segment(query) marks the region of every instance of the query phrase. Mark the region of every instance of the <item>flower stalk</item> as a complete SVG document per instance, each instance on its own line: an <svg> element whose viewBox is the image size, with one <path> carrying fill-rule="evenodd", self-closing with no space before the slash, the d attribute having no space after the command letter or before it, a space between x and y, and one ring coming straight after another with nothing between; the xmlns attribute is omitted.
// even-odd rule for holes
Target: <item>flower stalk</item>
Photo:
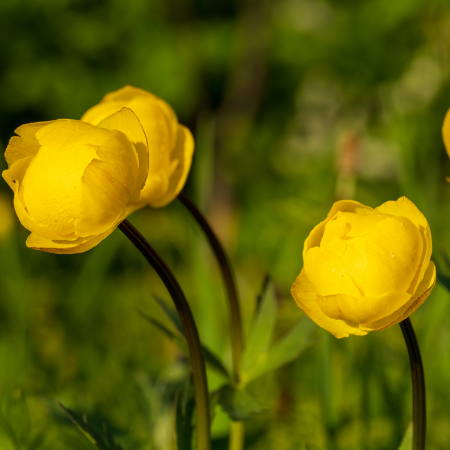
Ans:
<svg viewBox="0 0 450 450"><path fill-rule="evenodd" d="M193 374L193 381L195 394L196 410L197 438L197 450L210 450L211 446L210 429L210 417L209 398L204 357L201 346L198 332L190 307L180 286L173 274L164 261L148 242L130 222L125 219L118 227L136 247L142 254L154 269L168 290L173 300L176 309L180 317L188 345Z"/></svg>
<svg viewBox="0 0 450 450"><path fill-rule="evenodd" d="M240 365L243 348L243 340L242 321L238 293L229 261L223 247L208 222L203 215L185 194L182 191L178 196L178 198L191 214L205 233L211 248L219 265L223 281L226 287L230 321L230 334L232 354L233 370L233 377L236 385L240 383ZM230 429L229 450L242 450L244 443L244 423L232 421Z"/></svg>
<svg viewBox="0 0 450 450"><path fill-rule="evenodd" d="M242 321L240 308L238 294L231 268L225 252L220 242L209 224L203 215L186 195L182 192L177 197L188 210L203 230L208 240L212 250L218 262L224 283L226 287L230 319L230 330L232 351L233 369L235 381L238 384L240 377L240 363L242 354L243 342Z"/></svg>
<svg viewBox="0 0 450 450"><path fill-rule="evenodd" d="M413 396L413 445L412 450L425 450L426 426L426 400L424 374L422 360L418 343L411 321L409 317L398 324L401 328L409 354L411 369Z"/></svg>

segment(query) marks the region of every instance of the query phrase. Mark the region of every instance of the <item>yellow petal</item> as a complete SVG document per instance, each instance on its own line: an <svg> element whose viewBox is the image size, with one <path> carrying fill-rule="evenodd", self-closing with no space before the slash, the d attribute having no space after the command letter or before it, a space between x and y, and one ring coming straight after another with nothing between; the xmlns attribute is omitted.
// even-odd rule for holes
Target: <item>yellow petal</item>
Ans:
<svg viewBox="0 0 450 450"><path fill-rule="evenodd" d="M360 327L366 331L372 331L384 329L396 324L405 319L420 306L421 306L430 293L434 286L436 281L436 271L434 263L430 261L424 276L415 293L407 303L403 305L393 313L386 317L371 323L366 323Z"/></svg>
<svg viewBox="0 0 450 450"><path fill-rule="evenodd" d="M83 115L81 120L95 124L97 124L105 118L121 109L123 107L127 107L133 110L137 115L143 125L148 139L151 139L150 135L154 135L150 129L155 118L155 110L157 116L162 115L169 126L169 134L170 140L169 145L172 149L175 143L178 121L175 113L171 107L163 100L147 91L130 86L126 86L118 90L107 94L103 98L100 103L91 108ZM161 119L157 117L157 122Z"/></svg>
<svg viewBox="0 0 450 450"><path fill-rule="evenodd" d="M103 240L114 231L117 225L126 217L124 213L117 222L105 232L95 236L81 237L73 241L55 240L51 240L43 238L34 233L30 234L26 242L27 247L37 250L45 251L50 253L63 254L70 254L81 253L91 249Z"/></svg>
<svg viewBox="0 0 450 450"><path fill-rule="evenodd" d="M335 319L349 320L359 324L373 322L389 315L404 305L410 300L411 296L403 292L388 292L378 297L354 297L346 294L342 294L318 298L318 303L320 308L326 315Z"/></svg>
<svg viewBox="0 0 450 450"><path fill-rule="evenodd" d="M370 234L366 242L365 249L367 262L363 284L365 296L370 297L377 297L387 292L392 292L396 291L407 292L418 268L423 248L422 238L418 229L410 220L405 217L398 218L394 217L388 217L377 225Z"/></svg>
<svg viewBox="0 0 450 450"><path fill-rule="evenodd" d="M171 167L170 172L168 177L169 181L165 194L161 196L155 196L149 189L142 192L142 197L137 201L141 203L144 202L154 208L165 206L173 200L180 192L184 186L190 170L194 148L194 140L191 133L186 127L179 124L176 144L170 155Z"/></svg>
<svg viewBox="0 0 450 450"><path fill-rule="evenodd" d="M450 157L450 109L449 109L446 114L443 125L442 129L442 133L445 146L447 152Z"/></svg>
<svg viewBox="0 0 450 450"><path fill-rule="evenodd" d="M75 231L78 236L83 237L104 233L115 222L125 209L134 190L139 172L138 164L134 147L125 134L119 131L113 131L107 131L110 135L109 140L97 148L98 159L93 160L87 167L82 178L82 185L81 183L83 202L81 216L75 223Z"/></svg>
<svg viewBox="0 0 450 450"><path fill-rule="evenodd" d="M130 202L137 200L148 176L148 163L149 159L148 155L147 140L145 133L139 120L134 112L128 108L123 108L118 112L113 114L102 121L97 126L111 130L119 130L125 134L133 144L136 150L139 166L139 173L137 179L135 188L131 196Z"/></svg>
<svg viewBox="0 0 450 450"><path fill-rule="evenodd" d="M52 121L49 125L44 126L37 131L36 137L41 145L56 151L66 151L74 147L84 145L92 145L96 146L103 145L106 140L110 139L110 131L103 128L97 127L91 124L75 120L63 119Z"/></svg>
<svg viewBox="0 0 450 450"><path fill-rule="evenodd" d="M35 135L40 128L51 123L52 122L37 122L39 123L34 123L23 125L16 129L15 133L19 135L11 138L5 152L5 158L9 167L18 160L26 157L33 156L38 152L40 145Z"/></svg>
<svg viewBox="0 0 450 450"><path fill-rule="evenodd" d="M331 318L324 314L318 305L317 299L320 294L307 277L303 268L301 272L295 281L291 289L291 293L298 306L318 325L331 333L337 338L347 337L351 334L356 335L365 335L367 332L360 330L358 324L343 320L336 320Z"/></svg>
<svg viewBox="0 0 450 450"><path fill-rule="evenodd" d="M169 124L172 137L175 138L177 131L178 120L174 111L169 104L157 96L145 90L128 85L114 92L107 94L102 101L102 103L114 103L112 102L120 103L124 106L127 106L131 109L135 109L138 111L134 111L140 116L142 112L145 116L145 109L150 104L155 104L161 109ZM175 144L172 141L172 146Z"/></svg>
<svg viewBox="0 0 450 450"><path fill-rule="evenodd" d="M429 225L425 217L413 203L405 197L401 197L396 201L390 201L383 204L375 209L383 213L399 217L405 217L412 221L418 228L423 240L423 251L416 274L412 281L408 291L411 295L415 292L418 285L423 278L432 254L432 239Z"/></svg>
<svg viewBox="0 0 450 450"><path fill-rule="evenodd" d="M149 154L149 164L148 177L139 199L134 201L128 208L129 213L148 204L154 207L164 206L176 197L184 185L190 168L194 146L192 136L186 128L179 126L177 118L173 110L165 101L150 93L140 89L128 86L117 91L107 94L100 103L89 110L83 115L82 120L96 124L123 107L130 108L138 117L144 129L147 139Z"/></svg>
<svg viewBox="0 0 450 450"><path fill-rule="evenodd" d="M326 249L316 247L309 250L306 255L304 263L304 268L306 275L310 281L317 289L321 296L325 296L339 294L347 294L357 296L361 295L359 291L348 272L346 271L342 261L337 254Z"/></svg>
<svg viewBox="0 0 450 450"><path fill-rule="evenodd" d="M309 249L314 247L319 246L324 233L324 229L326 224L339 212L348 212L360 214L375 214L373 209L355 201L344 200L342 201L335 202L333 206L328 214L327 218L313 229L308 237L305 242L303 252L303 258L305 258L306 253Z"/></svg>
<svg viewBox="0 0 450 450"><path fill-rule="evenodd" d="M7 170L3 171L2 175L14 192L14 207L17 215L22 225L30 231L37 231L41 235L51 239L59 239L62 237L45 225L39 224L30 216L24 205L21 193L21 183L30 164L34 157L30 156L18 160Z"/></svg>
<svg viewBox="0 0 450 450"><path fill-rule="evenodd" d="M88 165L97 155L95 146L83 145L74 147L63 152L51 149L47 147L41 147L38 153L31 162L23 180L22 191L23 201L29 214L35 222L48 227L60 236L75 233L74 223L80 217L82 210L82 196L81 179Z"/></svg>

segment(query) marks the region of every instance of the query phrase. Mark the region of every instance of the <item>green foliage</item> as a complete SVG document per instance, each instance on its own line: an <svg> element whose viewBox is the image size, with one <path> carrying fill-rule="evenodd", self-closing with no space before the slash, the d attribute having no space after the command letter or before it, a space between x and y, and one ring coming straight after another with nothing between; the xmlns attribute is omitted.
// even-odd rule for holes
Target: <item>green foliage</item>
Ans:
<svg viewBox="0 0 450 450"><path fill-rule="evenodd" d="M410 450L412 449L413 437L413 423L411 422L408 426L407 430L406 430L401 443L398 449L399 450Z"/></svg>
<svg viewBox="0 0 450 450"><path fill-rule="evenodd" d="M329 336L328 351L303 351L315 338L307 338L314 325L299 312L288 291L302 267L302 244L313 227L325 218L334 200L346 196L374 207L404 194L418 205L430 222L440 282L412 318L425 364L429 418L427 445L430 450L447 448L450 437L450 405L448 349L450 345L448 274L440 249L450 249L450 189L445 177L450 175L450 160L443 147L440 128L450 103L449 42L450 5L448 1L390 0L279 0L275 2L207 2L199 0L149 1L30 0L26 2L1 0L0 57L0 140L4 147L19 125L35 121L79 117L109 91L130 84L149 90L167 100L194 135L197 145L186 189L198 202L223 242L236 269L247 336L255 335L263 305L252 317L261 274L269 271L279 292L263 308L278 308L278 318L265 316L266 334L249 340L245 375L272 399L265 405L270 414L256 414L246 421L246 450L305 448L305 442L314 442L319 449L378 450L397 448L411 410L408 356L398 327L338 341ZM53 397L59 397L100 424L103 416L125 449L166 450L173 441L173 400L188 376L188 366L169 341L184 345L178 328L149 298L149 291L167 299L166 290L142 258L117 231L89 253L67 257L32 251L24 246L28 233L18 224L12 235L0 244L0 449L87 450L93 446L76 430L51 416ZM162 209L137 211L131 219L172 268L190 301L202 341L221 364L209 357L211 391L221 388L230 360L228 316L220 276L202 237L176 202ZM227 448L228 419L216 411L214 434L216 448ZM135 313L135 308L149 313L152 328ZM18 389L26 399L26 407L11 400ZM231 385L224 392L239 399ZM11 195L5 182L0 189Z"/></svg>
<svg viewBox="0 0 450 450"><path fill-rule="evenodd" d="M231 420L238 421L244 421L264 412L267 412L267 408L260 404L249 391L245 388L234 387L229 385L224 385L219 391L218 403L219 403L224 411L230 416Z"/></svg>
<svg viewBox="0 0 450 450"><path fill-rule="evenodd" d="M275 297L275 290L273 285L270 281L265 280L257 307L252 325L250 329L248 340L243 358L242 367L242 377L244 382L247 383L267 373L277 369L298 357L301 353L311 346L314 340L312 333L317 327L312 321L304 317L283 337L272 345L273 333L277 316L277 309Z"/></svg>
<svg viewBox="0 0 450 450"><path fill-rule="evenodd" d="M192 421L195 407L195 403L193 397L188 398L186 391L183 393L179 392L176 398L176 426L177 446L177 450L192 450L193 429L193 425Z"/></svg>
<svg viewBox="0 0 450 450"><path fill-rule="evenodd" d="M178 315L177 314L175 309L170 307L161 299L155 297L156 301L172 324L176 329L176 333L172 332L159 321L147 315L141 311L138 311L140 315L164 334L181 350L188 355L189 353L186 338ZM206 363L220 374L227 379L229 379L228 371L218 357L203 344L202 347Z"/></svg>
<svg viewBox="0 0 450 450"><path fill-rule="evenodd" d="M89 424L85 415L82 418L66 407L59 401L57 403L67 416L87 440L94 446L100 450L123 450L121 445L115 442L106 425L103 426L103 432L100 432Z"/></svg>

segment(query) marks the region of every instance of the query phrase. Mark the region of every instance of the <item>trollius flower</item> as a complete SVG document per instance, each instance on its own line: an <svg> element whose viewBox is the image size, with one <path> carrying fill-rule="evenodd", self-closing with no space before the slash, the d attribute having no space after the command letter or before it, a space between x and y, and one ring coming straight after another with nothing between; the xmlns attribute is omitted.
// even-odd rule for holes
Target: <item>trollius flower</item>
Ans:
<svg viewBox="0 0 450 450"><path fill-rule="evenodd" d="M389 201L374 209L353 201L339 201L334 204L326 219L314 228L305 242L303 252L304 267L292 286L291 292L297 304L312 320L338 338L346 337L351 334L364 335L371 331L387 328L405 319L425 301L435 284L436 274L434 263L430 260L432 249L431 233L427 220L412 202L403 197L395 201Z"/></svg>
<svg viewBox="0 0 450 450"><path fill-rule="evenodd" d="M136 115L129 109L124 109L106 118L96 126L85 122L73 120L60 120L23 125L16 130L18 136L11 138L5 154L9 168L1 174L14 192L14 206L20 221L31 233L27 240L27 247L54 253L78 253L90 249L110 234L125 217L128 205L138 199L148 173L148 156L146 136Z"/></svg>
<svg viewBox="0 0 450 450"><path fill-rule="evenodd" d="M178 122L177 116L171 107L163 100L147 91L130 86L126 86L118 90L107 94L100 103L92 107L83 115L81 120L95 124L99 123L106 117L124 107L132 109L141 122L148 139L149 161L148 177L139 199L131 203L127 209L128 213L148 205L152 207L162 207L171 202L179 193L185 184L191 165L194 148L194 140L189 130Z"/></svg>

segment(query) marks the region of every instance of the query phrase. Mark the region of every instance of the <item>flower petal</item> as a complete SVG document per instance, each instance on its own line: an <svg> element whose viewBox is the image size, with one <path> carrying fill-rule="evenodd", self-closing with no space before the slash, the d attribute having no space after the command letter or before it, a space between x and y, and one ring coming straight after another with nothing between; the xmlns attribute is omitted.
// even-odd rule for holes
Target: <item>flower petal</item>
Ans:
<svg viewBox="0 0 450 450"><path fill-rule="evenodd" d="M109 140L97 148L98 159L93 160L87 167L82 178L81 183L83 202L81 217L75 223L75 231L78 236L83 237L104 233L118 218L122 213L127 205L134 190L139 172L138 164L134 147L125 134L119 131L107 131L110 135Z"/></svg>
<svg viewBox="0 0 450 450"><path fill-rule="evenodd" d="M70 254L81 253L91 249L103 240L113 232L117 226L126 217L124 213L115 224L103 233L94 236L82 237L72 241L58 240L51 240L43 238L35 233L30 234L26 242L27 247L37 250L45 251L50 253L63 254Z"/></svg>
<svg viewBox="0 0 450 450"><path fill-rule="evenodd" d="M349 320L359 324L364 323L373 322L389 315L407 303L411 297L409 294L402 292L388 292L378 297L354 297L346 294L342 294L318 298L318 304L322 311L327 315L335 319Z"/></svg>
<svg viewBox="0 0 450 450"><path fill-rule="evenodd" d="M449 109L446 114L443 125L442 130L443 139L447 153L450 157L450 109Z"/></svg>
<svg viewBox="0 0 450 450"><path fill-rule="evenodd" d="M61 119L49 123L48 125L42 127L37 131L36 136L40 144L56 151L67 151L74 147L84 145L91 145L98 146L103 144L106 140L110 139L110 131L103 128L97 127L89 123L83 122L77 120Z"/></svg>
<svg viewBox="0 0 450 450"><path fill-rule="evenodd" d="M135 113L130 108L123 108L118 112L113 114L102 121L97 126L111 130L118 130L124 133L134 145L137 155L139 166L139 173L136 181L136 185L134 191L131 196L131 201L137 200L144 185L147 178L149 160L147 139L141 123Z"/></svg>
<svg viewBox="0 0 450 450"><path fill-rule="evenodd" d="M350 334L363 336L368 333L359 329L358 324L349 321L333 319L324 314L318 305L317 299L320 294L307 277L304 268L295 281L291 289L291 293L298 306L318 325L331 333L337 338L348 337Z"/></svg>
<svg viewBox="0 0 450 450"><path fill-rule="evenodd" d="M352 278L346 270L340 257L334 252L318 247L316 247L309 250L305 257L304 266L305 273L310 281L317 289L320 295L324 296L340 294L347 294L357 296L361 295Z"/></svg>
<svg viewBox="0 0 450 450"><path fill-rule="evenodd" d="M360 214L375 214L373 209L355 201L343 200L334 203L332 207L325 220L316 226L311 232L305 242L303 252L303 258L305 258L306 253L309 249L314 247L319 246L324 233L325 226L339 211L344 212L350 212Z"/></svg>
<svg viewBox="0 0 450 450"><path fill-rule="evenodd" d="M82 206L82 196L81 179L89 163L97 156L96 147L87 145L75 146L63 152L43 146L31 162L26 172L21 189L24 204L29 214L35 222L48 227L61 236L74 233L74 223L81 214Z"/></svg>
<svg viewBox="0 0 450 450"><path fill-rule="evenodd" d="M396 201L389 201L376 208L377 211L399 217L405 217L412 221L418 228L423 240L423 251L416 275L411 282L408 292L412 294L415 292L418 285L424 277L426 271L431 257L432 249L432 239L429 225L425 217L413 203L405 197L401 197Z"/></svg>
<svg viewBox="0 0 450 450"><path fill-rule="evenodd" d="M152 196L150 192L147 194L143 191L142 197L148 205L155 208L164 206L171 202L177 196L184 186L190 170L194 148L194 140L192 134L186 127L179 124L176 144L170 155L171 167L173 167L169 174L169 184L164 195L159 197Z"/></svg>
<svg viewBox="0 0 450 450"><path fill-rule="evenodd" d="M407 303L402 306L396 311L388 316L379 320L361 325L361 329L368 331L372 331L384 329L396 324L405 319L420 306L421 306L429 295L436 282L436 269L434 263L430 261L424 276L415 293Z"/></svg>
<svg viewBox="0 0 450 450"><path fill-rule="evenodd" d="M29 214L24 205L21 190L21 184L30 163L33 160L34 156L30 156L18 160L7 170L3 171L2 176L7 181L14 193L14 207L17 215L22 225L29 230L37 231L41 235L49 239L61 239L61 236L47 226L46 225L38 224Z"/></svg>
<svg viewBox="0 0 450 450"><path fill-rule="evenodd" d="M365 296L370 297L377 297L388 292L401 291L406 293L417 271L422 254L423 242L418 228L406 217L397 218L391 216L380 222L374 228L367 239L365 247L367 262L363 284Z"/></svg>
<svg viewBox="0 0 450 450"><path fill-rule="evenodd" d="M38 122L20 126L14 132L19 135L11 138L5 152L5 157L9 168L15 162L23 158L36 155L41 145L35 135L39 129L51 123L52 122Z"/></svg>

